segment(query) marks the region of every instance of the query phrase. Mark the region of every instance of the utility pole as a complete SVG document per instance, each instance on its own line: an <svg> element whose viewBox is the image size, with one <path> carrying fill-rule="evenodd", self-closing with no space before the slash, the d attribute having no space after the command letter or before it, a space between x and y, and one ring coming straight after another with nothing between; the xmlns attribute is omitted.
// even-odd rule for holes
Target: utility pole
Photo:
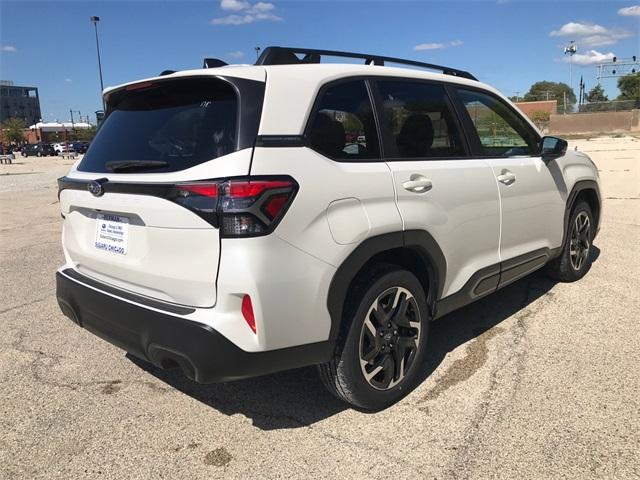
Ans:
<svg viewBox="0 0 640 480"><path fill-rule="evenodd" d="M75 111L71 109L70 108L71 125L74 136L76 135L73 113L76 112L78 113L81 118L81 112L79 111Z"/></svg>

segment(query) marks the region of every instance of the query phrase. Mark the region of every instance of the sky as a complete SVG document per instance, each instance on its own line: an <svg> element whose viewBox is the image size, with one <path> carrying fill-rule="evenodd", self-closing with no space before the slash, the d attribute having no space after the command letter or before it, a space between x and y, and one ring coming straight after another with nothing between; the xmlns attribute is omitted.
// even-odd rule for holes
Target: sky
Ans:
<svg viewBox="0 0 640 480"><path fill-rule="evenodd" d="M256 56L254 48L274 45L347 50L413 59L466 70L510 96L525 93L534 82L541 80L569 82L569 65L562 49L573 39L579 48L573 59L573 86L576 92L581 75L589 89L596 85L596 63L613 57L626 58L640 54L640 6L637 1L528 1L506 0L450 1L309 1L192 0L66 1L0 0L0 79L12 80L15 84L38 87L44 121L69 121L71 109L95 119L94 112L101 107L94 28L88 18L93 15L101 17L98 27L105 87L155 75L166 69L178 70L201 67L204 57L216 57L231 63L254 63ZM605 80L603 85L610 98L617 96L616 80Z"/></svg>

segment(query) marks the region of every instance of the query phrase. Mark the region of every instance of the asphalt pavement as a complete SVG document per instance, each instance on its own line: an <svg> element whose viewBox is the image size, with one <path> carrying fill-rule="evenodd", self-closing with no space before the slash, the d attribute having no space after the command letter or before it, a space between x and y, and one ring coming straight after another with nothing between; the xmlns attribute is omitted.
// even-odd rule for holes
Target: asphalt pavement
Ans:
<svg viewBox="0 0 640 480"><path fill-rule="evenodd" d="M601 232L596 240L591 271L577 284L558 284L538 272L433 324L422 384L397 405L375 414L361 413L326 394L312 367L233 383L201 386L174 372L160 370L139 361L69 322L56 305L54 272L64 262L60 242L61 223L55 179L66 172L71 162L57 158L18 158L15 165L0 165L0 479L163 478L167 479L256 478L575 478L640 478L640 140L630 137L571 141L598 164L603 184L604 208Z"/></svg>

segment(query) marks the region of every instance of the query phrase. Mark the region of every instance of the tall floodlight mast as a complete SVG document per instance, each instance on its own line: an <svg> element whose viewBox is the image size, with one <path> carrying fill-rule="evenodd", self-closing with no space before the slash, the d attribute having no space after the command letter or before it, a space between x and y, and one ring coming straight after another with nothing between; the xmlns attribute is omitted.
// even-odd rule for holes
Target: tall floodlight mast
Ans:
<svg viewBox="0 0 640 480"><path fill-rule="evenodd" d="M569 85L571 89L573 89L572 80L572 59L573 55L575 55L577 51L577 46L575 42L576 41L571 41L564 49L564 53L565 55L569 55L570 75L570 83Z"/></svg>

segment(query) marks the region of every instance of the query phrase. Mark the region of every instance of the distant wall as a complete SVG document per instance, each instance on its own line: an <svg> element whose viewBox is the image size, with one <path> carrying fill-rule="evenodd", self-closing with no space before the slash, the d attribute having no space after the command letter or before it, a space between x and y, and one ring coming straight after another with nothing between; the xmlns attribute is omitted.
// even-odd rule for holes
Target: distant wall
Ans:
<svg viewBox="0 0 640 480"><path fill-rule="evenodd" d="M526 115L530 118L532 118L533 113L539 111L547 112L550 114L555 114L557 111L557 100L550 100L548 101L542 101L520 102L515 102L515 105Z"/></svg>
<svg viewBox="0 0 640 480"><path fill-rule="evenodd" d="M640 110L633 110L621 112L606 112L586 113L562 115L550 115L549 132L557 134L596 133L619 132L640 132Z"/></svg>

